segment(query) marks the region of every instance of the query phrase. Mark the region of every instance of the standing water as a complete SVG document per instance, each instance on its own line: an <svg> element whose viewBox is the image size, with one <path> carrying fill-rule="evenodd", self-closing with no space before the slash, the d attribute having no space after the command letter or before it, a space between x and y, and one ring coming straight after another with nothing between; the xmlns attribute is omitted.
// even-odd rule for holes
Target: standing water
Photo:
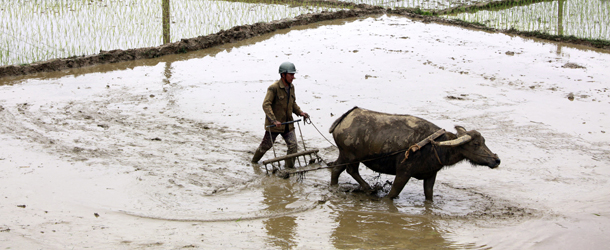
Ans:
<svg viewBox="0 0 610 250"><path fill-rule="evenodd" d="M0 104L1 165L0 244L3 248L37 248L54 249L77 248L233 248L260 249L312 248L525 249L601 249L610 243L605 233L610 229L609 119L610 93L607 84L610 53L442 25L421 23L402 17L378 16L313 24L200 51L158 58L19 77L1 79ZM295 63L299 72L294 83L298 103L327 138L327 129L336 118L354 106L383 112L416 115L452 132L455 124L479 131L485 137L487 146L503 160L499 168L472 167L464 163L442 170L437 177L434 202L425 202L421 180L411 180L395 201L381 198L393 176L379 175L360 166L365 181L383 187L378 196L358 193L356 182L347 174L341 175L339 188L329 188L330 173L324 170L308 173L303 181L266 176L262 167L248 163L264 132L261 104L267 87L278 78L277 67L286 60ZM339 153L310 125L302 127L308 148L319 148L324 159L332 162ZM279 142L280 155L285 153L285 146Z"/></svg>

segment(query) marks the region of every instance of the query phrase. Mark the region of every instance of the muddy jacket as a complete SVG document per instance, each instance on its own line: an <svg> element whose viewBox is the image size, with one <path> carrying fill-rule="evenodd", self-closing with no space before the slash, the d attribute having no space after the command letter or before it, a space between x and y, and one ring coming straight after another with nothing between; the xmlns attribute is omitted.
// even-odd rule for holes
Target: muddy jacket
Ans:
<svg viewBox="0 0 610 250"><path fill-rule="evenodd" d="M266 115L265 126L272 125L275 120L282 122L293 121L292 113L296 114L300 116L301 112L302 112L300 108L296 103L296 99L294 85L290 83L290 95L286 92L286 88L280 79L269 86L262 106ZM286 124L281 126L270 128L271 132L284 132ZM294 125L289 123L289 131L294 130Z"/></svg>

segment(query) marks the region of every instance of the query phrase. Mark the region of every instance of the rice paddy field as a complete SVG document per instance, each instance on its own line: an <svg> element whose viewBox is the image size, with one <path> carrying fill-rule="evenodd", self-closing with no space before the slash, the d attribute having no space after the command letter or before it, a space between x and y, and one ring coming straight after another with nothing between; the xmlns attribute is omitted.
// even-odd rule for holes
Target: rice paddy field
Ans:
<svg viewBox="0 0 610 250"><path fill-rule="evenodd" d="M607 1L589 0L497 2L397 1L324 2L316 0L286 0L295 2L266 2L187 0L69 0L0 1L0 249L460 249L607 249L610 244L610 120L607 115L610 108L610 45L600 48L566 37L546 38L510 31L495 31L476 25L590 37L607 37ZM263 136L265 115L261 107L269 85L278 80L278 66L285 61L295 62L298 72L294 82L298 105L311 116L311 123L299 125L299 151L317 149L326 162L334 161L340 155L328 127L354 106L385 113L413 115L427 120L454 134L456 125L479 132L502 163L495 170L463 162L439 171L432 202L424 198L424 181L412 177L396 200L386 198L395 176L380 174L361 165L359 171L366 182L377 188L375 193L362 192L354 178L344 171L337 186L330 184L331 172L323 169L285 179L274 176L263 164L250 162ZM288 153L284 139L277 139L275 149L267 152L262 162Z"/></svg>
<svg viewBox="0 0 610 250"><path fill-rule="evenodd" d="M158 46L164 43L162 26L163 0L32 0L20 1L0 0L0 65L20 65L60 58L96 54L103 50L126 49ZM514 29L522 31L538 31L558 35L572 35L580 38L610 40L610 16L610 0L562 0L560 1L521 1L517 4L507 4L498 9L448 15L444 17L483 24L489 27L500 29ZM170 42L211 34L236 26L285 19L304 14L343 9L341 5L287 1L224 1L202 0L170 0L169 7ZM349 0L345 3L367 4L389 8L416 8L425 11L441 11L447 9L452 9L486 3L486 1L468 0Z"/></svg>
<svg viewBox="0 0 610 250"><path fill-rule="evenodd" d="M515 29L521 31L537 31L554 35L563 35L589 39L610 40L610 1L604 0L562 0L558 1L547 1L517 6L509 6L495 10L485 10L472 13L461 13L445 17L483 24L489 27L499 29Z"/></svg>
<svg viewBox="0 0 610 250"><path fill-rule="evenodd" d="M162 16L162 0L89 1L79 0L64 0L20 1L0 0L0 60L0 65L22 64L58 58L94 54L102 50L125 49L156 46L163 44ZM314 13L332 9L315 6L298 6L283 4L238 2L199 0L172 0L170 8L171 43L183 39L206 35L240 25L267 22L309 13Z"/></svg>

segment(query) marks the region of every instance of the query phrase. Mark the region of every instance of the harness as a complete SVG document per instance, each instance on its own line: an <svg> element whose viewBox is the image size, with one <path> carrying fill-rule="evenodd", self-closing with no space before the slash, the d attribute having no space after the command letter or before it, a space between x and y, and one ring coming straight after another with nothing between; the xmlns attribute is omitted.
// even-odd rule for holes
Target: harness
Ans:
<svg viewBox="0 0 610 250"><path fill-rule="evenodd" d="M400 162L403 163L408 159L410 152L416 152L429 143L432 144L433 149L436 157L439 163L443 165L441 160L436 149L436 144L438 144L434 140L442 135L446 132L444 129L441 129L417 143L413 145L406 150L402 150L396 151L379 157L363 160L358 162L364 162L376 160L392 156L401 153L405 151L405 158ZM347 165L354 163L352 162L348 163L345 163L338 165L327 166L330 168L331 167ZM331 145L336 146L331 143Z"/></svg>
<svg viewBox="0 0 610 250"><path fill-rule="evenodd" d="M441 129L429 136L423 140L413 145L407 149L405 153L405 158L400 162L403 163L408 159L410 152L415 152L421 149L421 148L429 143L431 143L437 159L440 164L443 165L436 149L434 140L446 132L445 131L444 129Z"/></svg>

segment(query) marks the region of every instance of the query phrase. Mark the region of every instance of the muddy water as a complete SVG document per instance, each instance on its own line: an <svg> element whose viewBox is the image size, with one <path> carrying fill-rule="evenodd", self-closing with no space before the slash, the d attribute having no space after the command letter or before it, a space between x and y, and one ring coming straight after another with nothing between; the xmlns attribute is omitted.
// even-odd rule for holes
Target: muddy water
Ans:
<svg viewBox="0 0 610 250"><path fill-rule="evenodd" d="M400 17L380 16L316 24L202 51L147 60L1 80L0 105L1 132L0 179L0 247L60 249L71 248L261 248L294 249L373 248L473 249L486 248L599 249L610 243L604 233L610 229L609 156L610 122L607 118L610 102L607 67L610 55L591 50L433 24L425 24ZM483 133L490 149L503 159L498 170L460 164L439 172L433 202L424 202L422 182L412 179L394 202L380 198L388 191L392 176L380 175L360 167L364 178L381 189L376 197L357 192L357 183L344 172L338 188L328 188L330 174L325 170L309 173L304 180L267 177L263 167L248 163L263 134L263 114L260 106L267 86L277 78L277 66L286 59L295 63L299 72L295 81L298 101L324 135L336 117L354 106L392 113L405 113L423 117L450 131L457 124ZM320 148L324 159L331 162L339 153L310 125L302 125L308 148ZM285 145L280 141L277 154L285 154ZM262 159L274 157L271 151Z"/></svg>

